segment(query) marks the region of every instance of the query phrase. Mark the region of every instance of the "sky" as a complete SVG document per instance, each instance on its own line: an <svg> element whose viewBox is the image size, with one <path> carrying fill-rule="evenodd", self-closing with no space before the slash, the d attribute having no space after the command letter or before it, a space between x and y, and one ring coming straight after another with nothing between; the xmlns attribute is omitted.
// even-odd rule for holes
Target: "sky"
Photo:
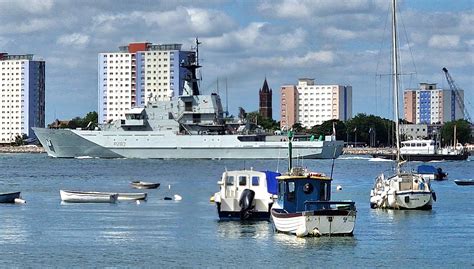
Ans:
<svg viewBox="0 0 474 269"><path fill-rule="evenodd" d="M239 106L249 112L258 110L258 92L266 78L273 91L273 118L279 121L280 89L281 85L296 84L301 77L314 78L317 84L330 84L351 85L353 89L353 114L362 113L391 117L389 81L390 37L390 0L252 0L240 1L212 0L81 0L0 0L0 51L12 54L34 54L36 58L46 60L46 124L56 119L68 119L78 116L82 117L91 111L97 111L97 53L118 51L118 47L133 42L145 41L157 44L182 43L184 49L190 49L197 36L202 43L200 49L201 76L201 91L206 94L217 91L217 80L222 100L228 100L229 113L237 116ZM437 83L439 87L449 89L442 68L447 68L458 87L465 90L466 107L474 117L474 0L399 0L399 29L402 72L402 88L416 88L420 82ZM225 80L227 80L228 98L225 98Z"/></svg>

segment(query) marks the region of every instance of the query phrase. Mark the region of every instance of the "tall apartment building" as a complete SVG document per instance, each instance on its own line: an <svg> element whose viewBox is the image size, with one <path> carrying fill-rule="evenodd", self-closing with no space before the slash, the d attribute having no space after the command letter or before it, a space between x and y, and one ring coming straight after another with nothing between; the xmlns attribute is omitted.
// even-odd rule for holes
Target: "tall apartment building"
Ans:
<svg viewBox="0 0 474 269"><path fill-rule="evenodd" d="M461 109L456 99L456 94L454 91L437 88L437 84L429 83L420 83L419 89L406 89L404 93L404 109L405 119L410 122L418 124L427 124L442 123L464 118L464 113ZM461 100L464 99L464 90L458 90Z"/></svg>
<svg viewBox="0 0 474 269"><path fill-rule="evenodd" d="M280 128L290 128L294 123L300 122L303 127L310 128L315 125L319 125L328 120L335 119L344 121L349 120L352 116L352 87L340 85L316 85L314 79L304 78L298 80L298 85L286 85L281 87L281 119Z"/></svg>
<svg viewBox="0 0 474 269"><path fill-rule="evenodd" d="M45 62L41 60L34 60L32 54L20 55L9 55L6 53L0 53L0 77L1 81L0 88L1 93L0 128L0 144L4 144L14 142L16 137L25 134L30 138L34 138L35 135L31 128L34 127L45 127Z"/></svg>
<svg viewBox="0 0 474 269"><path fill-rule="evenodd" d="M172 96L182 95L184 79L182 78L189 72L185 69L180 67L180 63L189 57L194 57L195 51L185 51L181 50L182 44L131 43L128 45L119 47L119 51L110 53L100 53L98 57L98 110L99 122L103 123L123 118L126 111L134 107L143 107L149 99L162 100L169 100Z"/></svg>

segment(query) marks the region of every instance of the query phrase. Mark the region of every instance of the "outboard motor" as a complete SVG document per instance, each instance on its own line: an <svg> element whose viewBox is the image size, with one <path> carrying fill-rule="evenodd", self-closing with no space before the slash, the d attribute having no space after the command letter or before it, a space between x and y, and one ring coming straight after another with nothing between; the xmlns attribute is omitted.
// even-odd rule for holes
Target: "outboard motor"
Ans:
<svg viewBox="0 0 474 269"><path fill-rule="evenodd" d="M254 191L249 189L245 189L242 193L239 200L239 205L241 209L240 212L240 217L243 221L244 220L249 218L251 214L250 211L253 207L252 204L255 196L255 192Z"/></svg>
<svg viewBox="0 0 474 269"><path fill-rule="evenodd" d="M442 169L443 168L438 167L437 169L437 173L436 178L437 180L441 180L445 179L447 175Z"/></svg>

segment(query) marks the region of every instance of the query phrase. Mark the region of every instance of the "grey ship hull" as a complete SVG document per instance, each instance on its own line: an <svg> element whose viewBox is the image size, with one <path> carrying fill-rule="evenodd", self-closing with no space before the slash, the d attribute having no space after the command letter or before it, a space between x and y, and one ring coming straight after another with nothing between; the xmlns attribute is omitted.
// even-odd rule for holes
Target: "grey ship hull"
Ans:
<svg viewBox="0 0 474 269"><path fill-rule="evenodd" d="M244 142L238 140L236 135L178 135L170 133L159 133L151 131L139 131L135 132L125 131L94 131L63 129L54 129L34 128L35 133L50 157L65 158L90 157L101 158L141 158L146 159L150 158L159 159L272 159L287 158L288 152L288 144L284 141L264 142L260 141ZM336 158L342 153L343 141L294 141L293 146L293 157L309 159L327 159Z"/></svg>

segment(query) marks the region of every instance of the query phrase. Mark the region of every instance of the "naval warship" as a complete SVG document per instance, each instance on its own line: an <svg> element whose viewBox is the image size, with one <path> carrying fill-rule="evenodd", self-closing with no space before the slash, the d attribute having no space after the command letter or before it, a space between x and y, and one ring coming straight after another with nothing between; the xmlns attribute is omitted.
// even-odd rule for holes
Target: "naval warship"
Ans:
<svg viewBox="0 0 474 269"><path fill-rule="evenodd" d="M220 97L216 92L208 95L200 93L198 79L196 75L197 69L201 67L198 61L198 49L199 42L196 42L196 51L179 65L188 71L184 79L183 94L165 101L149 98L145 106L131 108L125 115L125 119L120 119L113 122L102 124L92 130L78 129L64 129L32 128L49 156L59 158L78 158L82 157L105 158L145 158L168 159L276 159L288 157L286 137L282 135L269 135L249 123L235 122L227 122ZM333 136L328 136L322 141L315 141L311 139L301 139L293 142L293 153L296 157L306 159L325 159L336 158L342 153L343 141L336 141Z"/></svg>

